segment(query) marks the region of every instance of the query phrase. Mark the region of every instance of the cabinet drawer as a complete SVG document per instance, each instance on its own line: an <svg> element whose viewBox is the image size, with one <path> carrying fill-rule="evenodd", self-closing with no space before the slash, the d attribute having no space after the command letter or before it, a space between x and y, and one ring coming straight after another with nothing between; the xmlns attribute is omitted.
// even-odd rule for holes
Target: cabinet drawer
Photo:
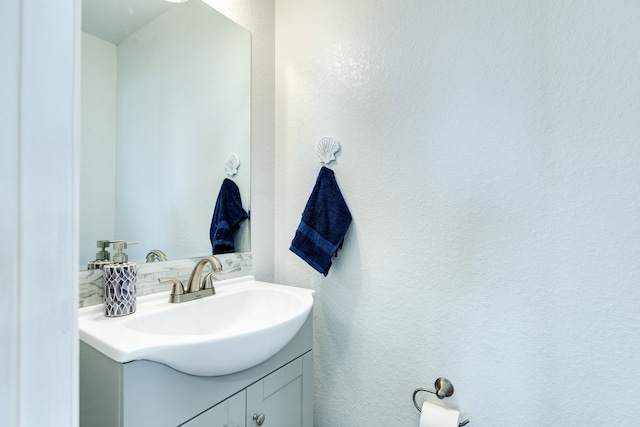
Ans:
<svg viewBox="0 0 640 427"><path fill-rule="evenodd" d="M246 392L244 390L213 407L203 413L183 424L184 427L244 427L245 409L245 396Z"/></svg>

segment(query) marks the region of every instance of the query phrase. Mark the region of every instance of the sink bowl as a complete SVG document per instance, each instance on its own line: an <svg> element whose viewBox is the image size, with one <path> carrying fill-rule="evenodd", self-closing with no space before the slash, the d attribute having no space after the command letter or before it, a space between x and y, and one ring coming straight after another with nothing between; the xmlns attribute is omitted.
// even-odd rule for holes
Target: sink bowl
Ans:
<svg viewBox="0 0 640 427"><path fill-rule="evenodd" d="M185 373L200 376L221 376L241 371L260 364L281 350L298 332L311 311L314 291L257 281L251 276L216 282L216 295L192 301L176 304L170 304L168 291L137 298L137 312L125 317L108 318L103 315L103 305L80 308L79 319L80 339L117 362L124 363L142 359L158 362Z"/></svg>

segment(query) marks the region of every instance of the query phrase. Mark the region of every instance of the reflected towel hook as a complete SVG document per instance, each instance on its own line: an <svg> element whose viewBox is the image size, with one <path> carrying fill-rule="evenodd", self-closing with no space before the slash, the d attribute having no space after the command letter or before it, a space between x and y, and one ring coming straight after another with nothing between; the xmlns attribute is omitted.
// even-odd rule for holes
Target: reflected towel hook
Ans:
<svg viewBox="0 0 640 427"><path fill-rule="evenodd" d="M420 392L427 392L436 395L439 399L443 399L446 397L450 397L454 392L453 386L451 382L445 378L440 377L436 380L434 385L435 387L435 391L430 389L422 388L418 388L414 391L413 396L413 402L417 410L421 412L421 408L418 404L416 400L416 395ZM459 423L459 427L464 426L470 422L468 419Z"/></svg>
<svg viewBox="0 0 640 427"><path fill-rule="evenodd" d="M240 166L240 161L239 156L233 153L228 155L226 159L224 164L226 173L229 177L234 177L237 175L239 166Z"/></svg>

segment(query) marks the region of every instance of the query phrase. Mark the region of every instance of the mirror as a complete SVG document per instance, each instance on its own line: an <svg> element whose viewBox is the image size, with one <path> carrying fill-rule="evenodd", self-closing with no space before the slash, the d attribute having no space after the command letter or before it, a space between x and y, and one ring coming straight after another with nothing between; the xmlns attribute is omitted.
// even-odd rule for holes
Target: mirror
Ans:
<svg viewBox="0 0 640 427"><path fill-rule="evenodd" d="M126 250L130 260L142 264L151 250L161 250L171 260L212 254L209 230L218 193L226 177L225 162L231 154L237 155L241 163L236 176L230 179L238 185L244 210L250 211L250 132L251 34L200 0L192 0L178 5L161 0L83 0L81 80L80 225L80 269L86 269L87 263L96 258L98 240L121 240L138 242ZM250 251L249 220L244 220L235 235L235 252Z"/></svg>

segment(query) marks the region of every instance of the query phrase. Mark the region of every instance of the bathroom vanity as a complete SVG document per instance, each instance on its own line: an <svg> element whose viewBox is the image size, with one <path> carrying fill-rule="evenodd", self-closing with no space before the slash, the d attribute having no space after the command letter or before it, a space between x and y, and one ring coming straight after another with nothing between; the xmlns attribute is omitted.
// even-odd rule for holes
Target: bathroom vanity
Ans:
<svg viewBox="0 0 640 427"><path fill-rule="evenodd" d="M236 373L220 376L198 376L182 373L163 364L146 360L138 360L125 363L118 363L84 342L80 341L80 427L142 427L146 426L233 427L271 426L276 427L313 427L313 365L312 344L313 340L312 313L291 341L280 351L260 364Z"/></svg>
<svg viewBox="0 0 640 427"><path fill-rule="evenodd" d="M138 297L136 312L126 316L106 317L100 305L81 308L78 317L80 340L80 425L84 427L173 427L177 426L280 427L312 427L313 359L312 290L257 281L252 275L215 282L217 291L212 295L180 303L170 303L169 291Z"/></svg>

